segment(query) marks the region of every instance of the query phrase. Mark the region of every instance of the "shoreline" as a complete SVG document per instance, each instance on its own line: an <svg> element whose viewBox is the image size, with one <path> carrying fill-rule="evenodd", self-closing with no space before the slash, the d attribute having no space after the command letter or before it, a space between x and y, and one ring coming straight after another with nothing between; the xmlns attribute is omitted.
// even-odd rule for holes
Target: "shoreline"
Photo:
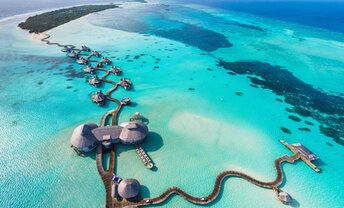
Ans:
<svg viewBox="0 0 344 208"><path fill-rule="evenodd" d="M69 8L82 6L89 5L98 5L107 4L111 4L111 3L120 5L128 3L142 3L138 1L117 1L115 2L111 1L107 1L109 2L97 3L92 3L78 4L66 6L58 7L56 7L48 9L37 10L33 11L14 15L1 18L0 19L0 24L4 22L13 20L25 18L25 17L28 18L29 16L42 14L44 13L53 11L61 9L65 9Z"/></svg>

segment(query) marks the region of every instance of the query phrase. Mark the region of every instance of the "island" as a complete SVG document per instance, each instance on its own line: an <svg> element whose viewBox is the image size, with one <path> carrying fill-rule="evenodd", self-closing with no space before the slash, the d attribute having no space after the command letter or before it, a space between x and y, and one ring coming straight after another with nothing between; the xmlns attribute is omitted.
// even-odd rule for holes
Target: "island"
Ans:
<svg viewBox="0 0 344 208"><path fill-rule="evenodd" d="M27 30L31 33L41 33L64 24L71 21L92 13L101 11L109 9L117 8L120 6L113 4L108 4L104 5L87 5L79 6L68 8L61 9L36 15L28 18L25 22L21 22L18 26L23 29Z"/></svg>

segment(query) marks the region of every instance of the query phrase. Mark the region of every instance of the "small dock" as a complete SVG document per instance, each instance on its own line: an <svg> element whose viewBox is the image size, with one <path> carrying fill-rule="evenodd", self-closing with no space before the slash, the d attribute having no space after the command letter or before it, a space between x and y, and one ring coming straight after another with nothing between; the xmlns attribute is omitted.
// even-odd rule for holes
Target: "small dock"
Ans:
<svg viewBox="0 0 344 208"><path fill-rule="evenodd" d="M135 150L137 154L140 158L143 163L147 168L151 169L155 166L154 165L152 161L148 155L144 150L142 147L136 146L136 150Z"/></svg>
<svg viewBox="0 0 344 208"><path fill-rule="evenodd" d="M302 145L298 143L296 144L291 145L284 141L285 140L280 140L280 142L288 148L294 153L296 154L300 154L300 158L310 167L316 172L320 172L321 171L312 161L317 159L319 158L312 153L312 152Z"/></svg>

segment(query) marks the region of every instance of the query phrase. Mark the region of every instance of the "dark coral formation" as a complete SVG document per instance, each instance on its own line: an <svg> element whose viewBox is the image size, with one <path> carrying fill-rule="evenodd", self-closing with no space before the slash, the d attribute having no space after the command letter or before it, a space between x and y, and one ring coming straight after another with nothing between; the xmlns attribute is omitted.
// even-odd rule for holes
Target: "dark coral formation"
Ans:
<svg viewBox="0 0 344 208"><path fill-rule="evenodd" d="M293 115L289 115L288 118L296 122L300 122L302 120L298 117Z"/></svg>
<svg viewBox="0 0 344 208"><path fill-rule="evenodd" d="M280 127L280 128L283 132L287 134L291 134L292 133L291 130L287 129L289 128L284 127Z"/></svg>
<svg viewBox="0 0 344 208"><path fill-rule="evenodd" d="M242 96L244 94L241 92L236 92L234 93L238 96Z"/></svg>
<svg viewBox="0 0 344 208"><path fill-rule="evenodd" d="M195 25L189 24L182 22L177 22L182 25L180 28L175 28L166 30L158 29L149 31L155 35L170 39L179 41L186 44L196 47L208 52L214 51L220 48L232 47L234 44L230 43L224 35Z"/></svg>
<svg viewBox="0 0 344 208"><path fill-rule="evenodd" d="M303 127L304 128L297 128L301 131L308 132L311 132L311 129Z"/></svg>
<svg viewBox="0 0 344 208"><path fill-rule="evenodd" d="M334 95L328 94L317 89L294 76L291 72L280 66L274 66L267 63L255 61L226 62L220 59L218 65L237 74L246 75L255 75L255 77L250 77L250 82L263 88L269 89L277 95L285 97L284 101L293 106L294 109L286 108L287 112L292 112L304 117L310 117L316 120L321 124L320 129L321 133L332 138L339 144L344 145L344 98Z"/></svg>
<svg viewBox="0 0 344 208"><path fill-rule="evenodd" d="M305 121L304 120L305 124L312 126L314 126L314 123L313 123L309 121Z"/></svg>

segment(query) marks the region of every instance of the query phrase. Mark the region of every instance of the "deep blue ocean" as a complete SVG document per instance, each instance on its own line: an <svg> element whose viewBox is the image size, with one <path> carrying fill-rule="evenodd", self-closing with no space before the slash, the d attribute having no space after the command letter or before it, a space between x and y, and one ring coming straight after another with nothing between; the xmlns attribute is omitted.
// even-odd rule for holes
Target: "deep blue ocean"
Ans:
<svg viewBox="0 0 344 208"><path fill-rule="evenodd" d="M227 10L238 11L275 19L291 22L297 23L305 25L313 26L338 32L344 33L344 2L297 2L284 1L276 2L254 2L256 1L248 2L237 2L239 1L234 2L222 0L218 1L214 0L215 1L186 0L179 0L183 2L194 3L201 3L206 5L215 7Z"/></svg>
<svg viewBox="0 0 344 208"><path fill-rule="evenodd" d="M288 1L272 2L250 2L246 1L244 2L220 0L176 0L185 3L194 3L207 5L227 10L238 11L252 14L271 18L306 25L313 26L338 32L344 33L344 2L292 2ZM27 1L19 0L0 0L1 7L0 8L0 18L2 18L24 13L40 10L74 5L79 4L95 3L110 2L107 0L73 0L75 1L63 0L52 1L38 0Z"/></svg>

